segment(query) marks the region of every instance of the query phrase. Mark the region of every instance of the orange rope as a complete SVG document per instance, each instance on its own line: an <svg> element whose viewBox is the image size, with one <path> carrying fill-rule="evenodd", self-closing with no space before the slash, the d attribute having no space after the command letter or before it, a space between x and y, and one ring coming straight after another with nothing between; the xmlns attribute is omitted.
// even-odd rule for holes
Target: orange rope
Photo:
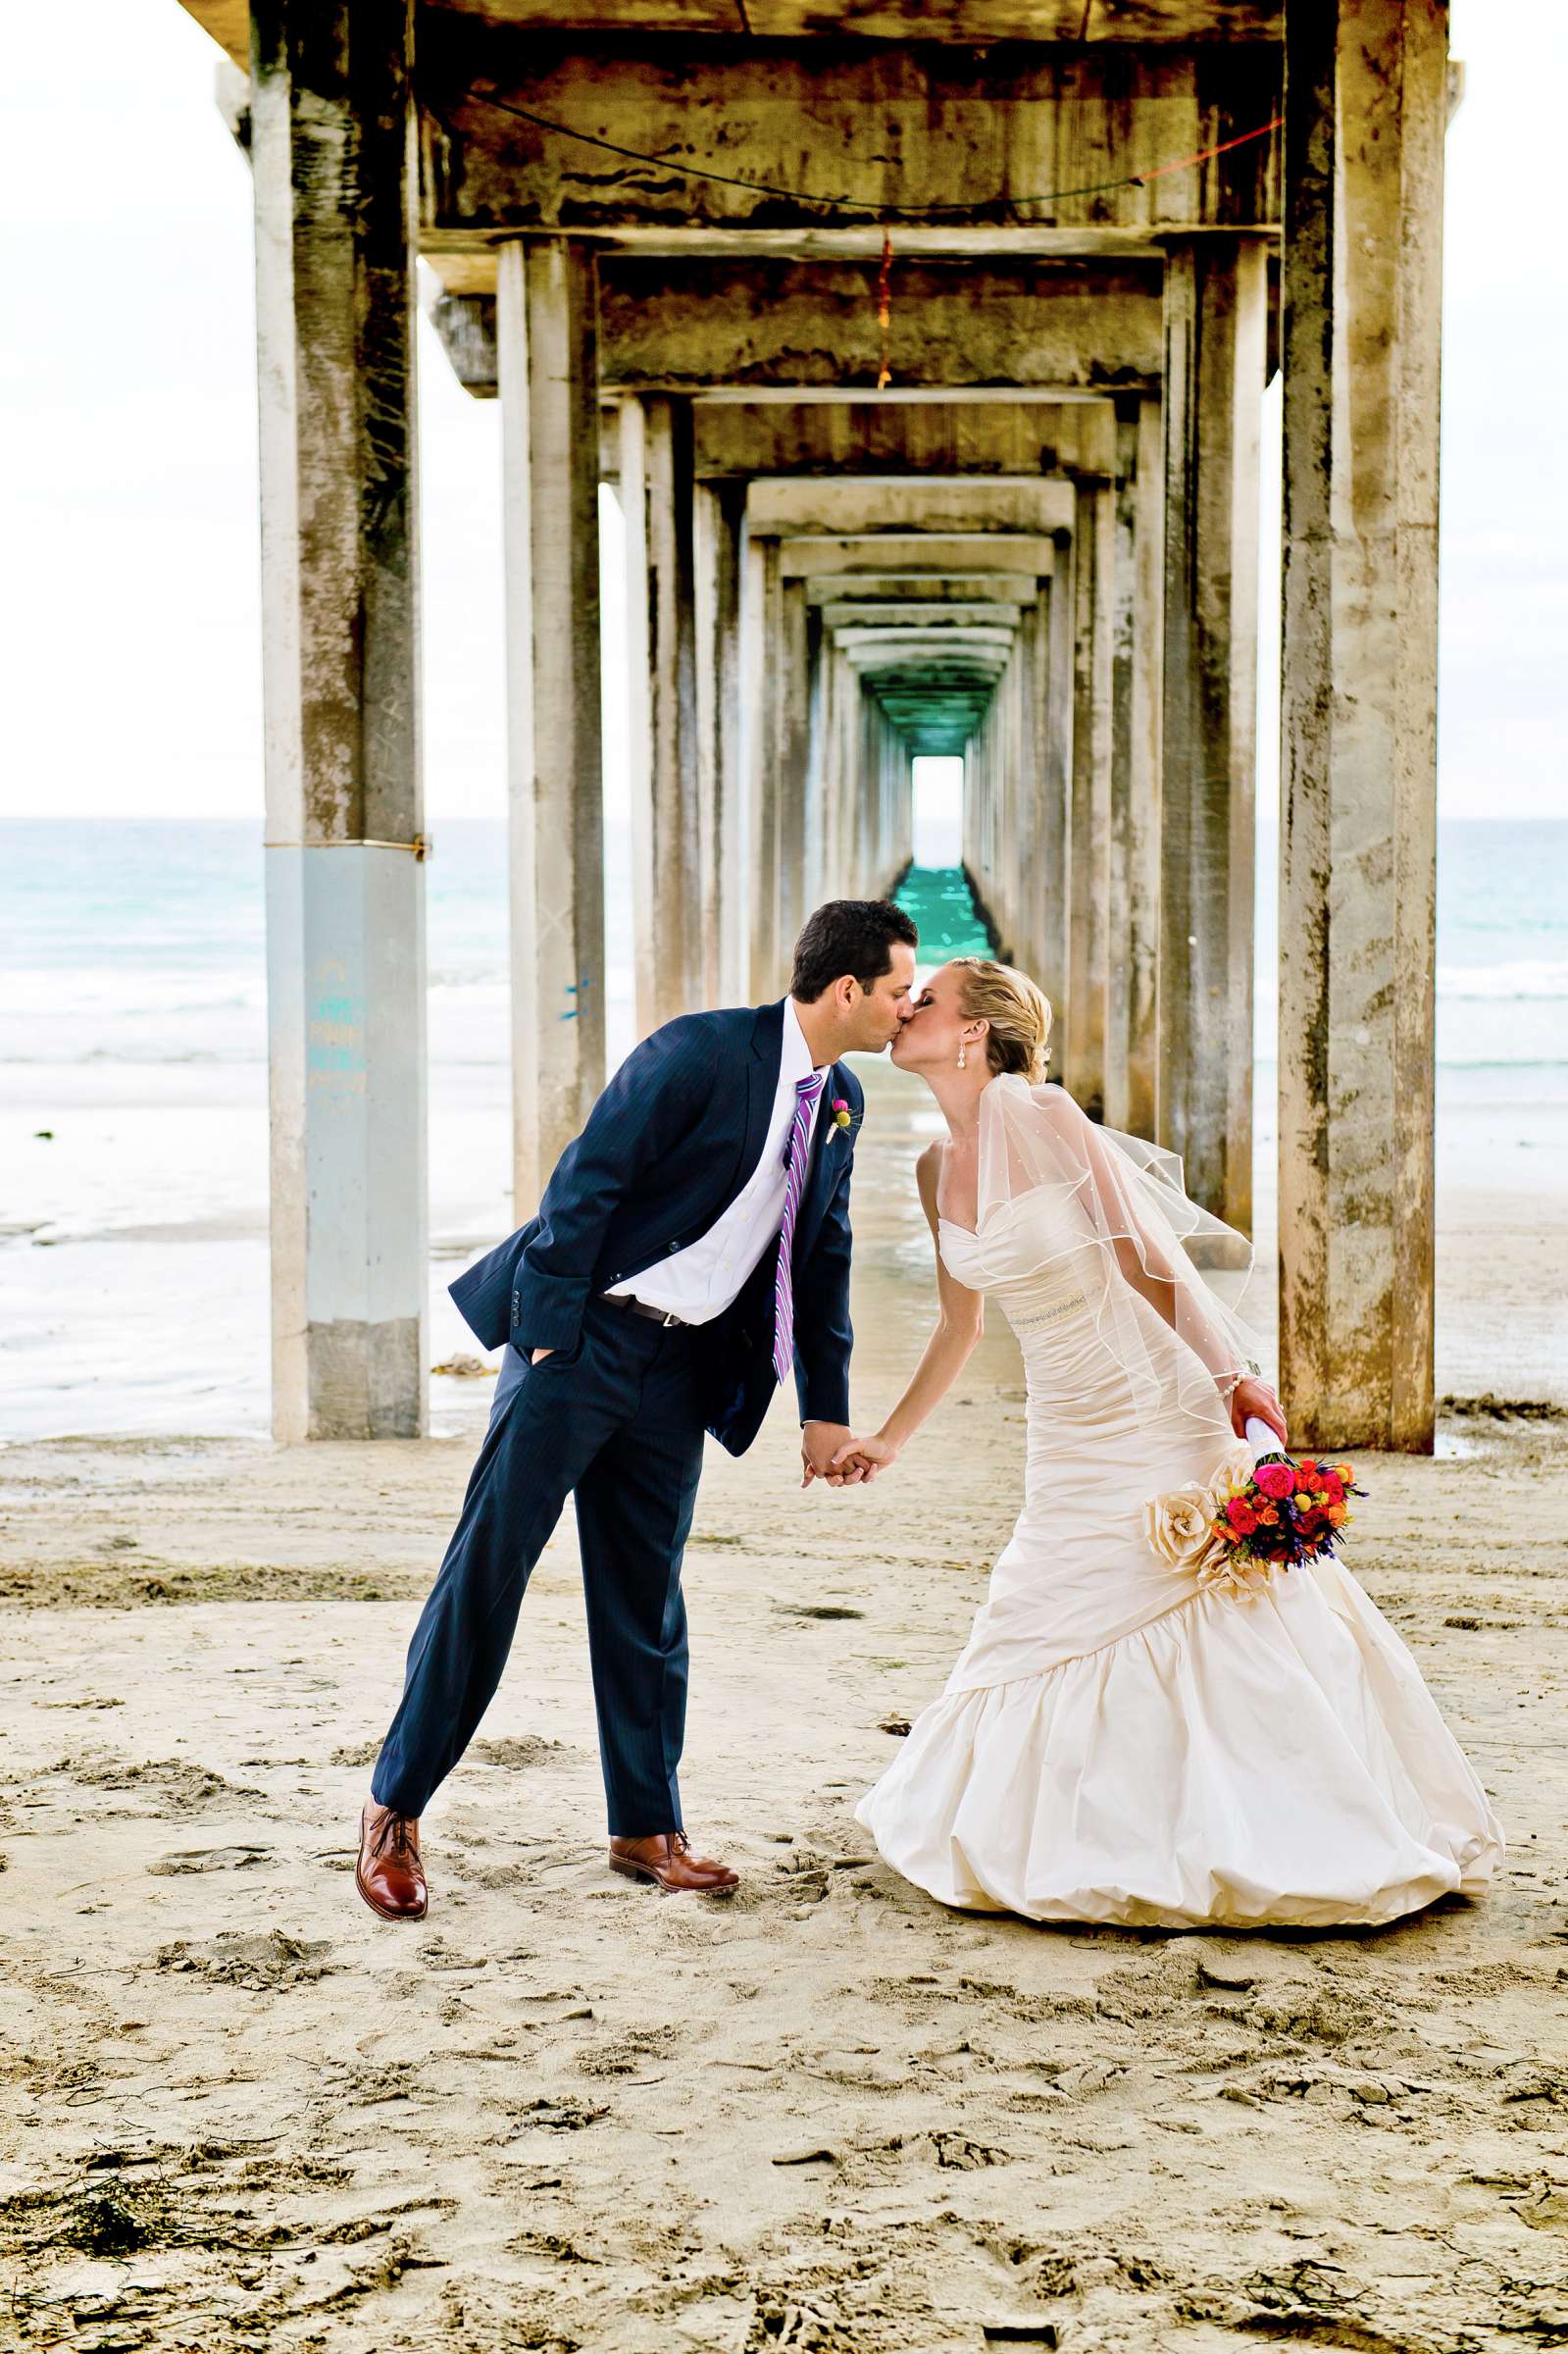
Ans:
<svg viewBox="0 0 1568 2354"><path fill-rule="evenodd" d="M1132 176L1132 184L1142 185L1157 178L1180 171L1266 135L1283 126L1284 116L1277 116L1266 125L1174 162L1153 168L1147 172Z"/></svg>
<svg viewBox="0 0 1568 2354"><path fill-rule="evenodd" d="M891 382L889 359L890 300L890 274L893 252L890 230L885 226L878 288L878 323L881 339L877 389L885 388Z"/></svg>

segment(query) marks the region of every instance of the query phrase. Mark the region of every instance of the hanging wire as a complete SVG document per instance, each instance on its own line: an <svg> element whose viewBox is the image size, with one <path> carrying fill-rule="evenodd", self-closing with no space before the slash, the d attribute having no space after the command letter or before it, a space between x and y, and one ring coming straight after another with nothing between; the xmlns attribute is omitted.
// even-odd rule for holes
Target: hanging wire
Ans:
<svg viewBox="0 0 1568 2354"><path fill-rule="evenodd" d="M815 194L678 161L671 157L641 151L594 133L587 132L481 89L468 92L474 100L548 132L638 164L692 179L739 189L753 195L770 196L828 213L877 221L950 218L1058 204L1147 183L1269 135L1283 125L1281 115L1250 130L1147 171L1074 187L1016 197L998 195L962 203L905 206Z"/></svg>
<svg viewBox="0 0 1568 2354"><path fill-rule="evenodd" d="M891 308L890 280L893 251L890 230L885 227L878 285L878 307L877 316L880 334L880 361L877 383L878 390L886 388L891 383L889 344Z"/></svg>

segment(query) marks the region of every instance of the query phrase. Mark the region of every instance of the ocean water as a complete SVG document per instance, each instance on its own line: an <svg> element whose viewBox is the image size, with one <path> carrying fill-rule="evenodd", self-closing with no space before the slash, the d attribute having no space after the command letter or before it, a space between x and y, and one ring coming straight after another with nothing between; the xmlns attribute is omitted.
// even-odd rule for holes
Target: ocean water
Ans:
<svg viewBox="0 0 1568 2354"><path fill-rule="evenodd" d="M265 979L260 828L246 824L32 823L8 828L0 910L0 1434L259 1431L267 1422ZM1568 823L1449 824L1440 845L1439 1049L1441 1183L1560 1190L1568 1126ZM510 1228L505 860L502 828L471 823L440 827L428 878L430 1075L431 1348L435 1360L471 1344L444 1296L453 1264ZM1276 934L1272 834L1259 842L1258 1015L1260 1193L1270 1190ZM612 1056L632 1039L630 971L612 964L606 988ZM963 922L949 876L928 870L910 888L945 925ZM625 874L611 875L608 938L628 939ZM437 1383L434 1417L455 1410L457 1391Z"/></svg>

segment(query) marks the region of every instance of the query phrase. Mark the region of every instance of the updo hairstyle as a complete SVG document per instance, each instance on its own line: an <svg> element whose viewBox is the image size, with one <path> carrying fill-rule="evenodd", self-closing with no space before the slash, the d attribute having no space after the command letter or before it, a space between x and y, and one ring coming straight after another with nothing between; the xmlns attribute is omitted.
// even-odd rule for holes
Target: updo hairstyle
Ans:
<svg viewBox="0 0 1568 2354"><path fill-rule="evenodd" d="M1052 1013L1049 1001L1031 977L1005 963L979 957L960 957L952 960L960 973L960 1004L965 1020L985 1019L989 1026L985 1048L992 1074L1017 1074L1034 1086L1042 1083L1046 1076Z"/></svg>

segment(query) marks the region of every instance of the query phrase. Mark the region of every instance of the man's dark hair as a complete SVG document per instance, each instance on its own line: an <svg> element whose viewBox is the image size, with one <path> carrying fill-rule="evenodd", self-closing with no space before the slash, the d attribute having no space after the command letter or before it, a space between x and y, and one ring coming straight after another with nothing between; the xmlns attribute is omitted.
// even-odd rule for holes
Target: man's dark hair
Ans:
<svg viewBox="0 0 1568 2354"><path fill-rule="evenodd" d="M839 899L823 903L809 917L795 945L790 995L802 1002L816 1002L841 976L851 975L865 991L891 969L890 945L895 942L914 947L919 944L916 926L905 912L890 901Z"/></svg>

